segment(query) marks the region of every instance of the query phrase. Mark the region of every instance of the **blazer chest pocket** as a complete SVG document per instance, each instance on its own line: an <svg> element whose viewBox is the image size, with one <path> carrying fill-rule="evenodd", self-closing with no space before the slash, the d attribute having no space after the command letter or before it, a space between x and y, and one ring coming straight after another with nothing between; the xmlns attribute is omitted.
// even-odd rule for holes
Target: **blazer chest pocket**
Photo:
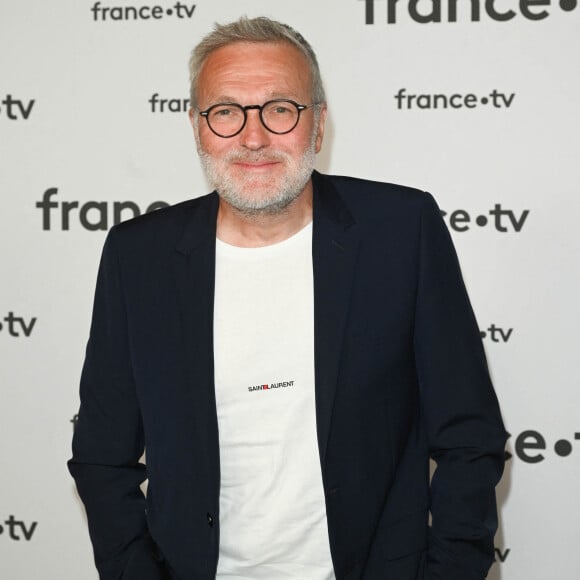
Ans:
<svg viewBox="0 0 580 580"><path fill-rule="evenodd" d="M411 513L406 517L392 524L386 526L384 530L383 547L383 553L388 560L394 560L426 549L427 544L428 526L428 509L424 509Z"/></svg>

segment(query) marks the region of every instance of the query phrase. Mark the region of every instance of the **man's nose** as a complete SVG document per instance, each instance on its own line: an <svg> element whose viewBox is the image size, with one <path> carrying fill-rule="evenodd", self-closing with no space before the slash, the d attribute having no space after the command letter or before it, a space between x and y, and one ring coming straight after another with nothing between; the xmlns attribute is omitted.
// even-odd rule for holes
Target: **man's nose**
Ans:
<svg viewBox="0 0 580 580"><path fill-rule="evenodd" d="M264 126L260 118L258 110L248 110L246 123L240 135L240 141L243 146L249 149L256 150L260 149L266 146L270 143L270 133Z"/></svg>

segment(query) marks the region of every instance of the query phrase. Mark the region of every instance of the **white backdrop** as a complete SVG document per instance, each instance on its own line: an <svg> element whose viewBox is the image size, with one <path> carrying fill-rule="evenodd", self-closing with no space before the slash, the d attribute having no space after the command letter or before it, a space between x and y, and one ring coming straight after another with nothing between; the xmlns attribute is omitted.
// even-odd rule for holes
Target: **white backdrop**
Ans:
<svg viewBox="0 0 580 580"><path fill-rule="evenodd" d="M578 580L580 561L575 553L580 535L578 487L580 472L580 385L577 377L580 273L579 199L580 7L576 0L376 0L296 0L292 2L204 0L195 4L166 0L102 3L82 0L0 0L0 438L2 442L0 486L0 579L5 580L96 580L83 510L66 469L98 260L106 229L114 223L115 203L131 201L140 212L159 201L170 203L207 193L183 103L188 94L187 61L190 50L215 21L226 22L242 15L266 15L292 24L310 40L318 54L329 98L330 119L318 167L322 171L403 183L432 191L446 214L480 326L510 438L506 474L499 488L501 526L496 541L497 558L489 577L495 580Z"/></svg>

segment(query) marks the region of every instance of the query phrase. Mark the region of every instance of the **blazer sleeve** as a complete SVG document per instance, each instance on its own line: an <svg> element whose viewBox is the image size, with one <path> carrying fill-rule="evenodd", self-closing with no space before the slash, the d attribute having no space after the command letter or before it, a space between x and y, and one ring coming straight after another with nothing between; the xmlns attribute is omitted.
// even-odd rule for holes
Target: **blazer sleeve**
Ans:
<svg viewBox="0 0 580 580"><path fill-rule="evenodd" d="M143 559L149 558L151 541L147 530L145 500L139 485L146 479L146 468L139 460L144 450L144 436L130 358L126 311L118 259L115 248L115 227L110 232L105 243L98 274L91 327L80 384L80 409L73 439L73 457L67 462L86 510L95 561L101 580L115 580L131 577L131 569L144 567L151 571L143 579L162 577L153 575L154 565L144 565Z"/></svg>
<svg viewBox="0 0 580 580"><path fill-rule="evenodd" d="M429 535L426 577L430 580L483 580L493 562L493 541L497 526L495 488L503 471L506 434L489 374L479 330L468 298L451 238L433 198L429 196L421 217L420 263L416 310L414 344L422 414L426 425L430 454L437 465L431 484L431 504L432 524Z"/></svg>

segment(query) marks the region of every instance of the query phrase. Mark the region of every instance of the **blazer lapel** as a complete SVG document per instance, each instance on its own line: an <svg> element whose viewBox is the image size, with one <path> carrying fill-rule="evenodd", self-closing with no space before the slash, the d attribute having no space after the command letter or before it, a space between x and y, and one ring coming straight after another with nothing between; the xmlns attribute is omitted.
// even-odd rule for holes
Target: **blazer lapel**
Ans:
<svg viewBox="0 0 580 580"><path fill-rule="evenodd" d="M219 443L217 418L215 402L213 340L213 317L215 282L215 244L218 197L216 193L197 199L174 251L174 268L177 290L177 300L182 322L182 359L186 373L187 386L194 391L195 435L197 439L196 443L206 450L213 468L208 483L208 492L214 493L219 490Z"/></svg>
<svg viewBox="0 0 580 580"><path fill-rule="evenodd" d="M336 390L343 337L348 313L351 289L359 239L358 233L354 219L338 193L329 180L315 171L313 177L314 192L313 209L313 260L314 282L315 364L315 383L317 431L321 464L324 469L334 399Z"/></svg>

